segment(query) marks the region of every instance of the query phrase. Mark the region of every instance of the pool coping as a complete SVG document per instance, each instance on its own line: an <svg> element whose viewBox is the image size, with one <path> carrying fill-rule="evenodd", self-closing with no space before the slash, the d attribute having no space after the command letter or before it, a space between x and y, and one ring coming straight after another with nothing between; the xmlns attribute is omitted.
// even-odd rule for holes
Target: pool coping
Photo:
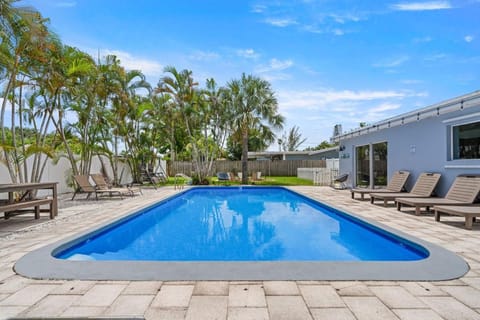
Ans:
<svg viewBox="0 0 480 320"><path fill-rule="evenodd" d="M455 254L441 247L366 218L357 215L344 209L339 209L327 202L321 202L331 208L347 214L354 218L421 246L428 250L430 254L427 258L415 261L300 261L251 262L243 261L222 262L210 261L194 262L150 261L73 261L54 258L53 254L85 239L111 226L140 213L159 203L165 202L178 195L188 191L188 189L174 195L139 208L130 210L115 221L101 224L86 231L59 241L29 253L17 261L13 269L22 276L37 279L93 280L205 280L391 280L430 281L449 280L459 278L468 272L469 266L464 260ZM320 203L319 201L289 188L284 188L312 201Z"/></svg>

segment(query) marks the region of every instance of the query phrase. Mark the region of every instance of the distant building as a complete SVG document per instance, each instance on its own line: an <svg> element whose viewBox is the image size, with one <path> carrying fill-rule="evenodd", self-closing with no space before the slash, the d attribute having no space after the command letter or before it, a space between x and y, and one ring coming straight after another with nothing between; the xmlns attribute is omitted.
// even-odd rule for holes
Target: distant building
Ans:
<svg viewBox="0 0 480 320"><path fill-rule="evenodd" d="M412 187L419 174L423 172L438 172L443 174L436 192L442 196L446 193L454 180L459 174L480 174L480 90L471 93L420 109L393 117L349 132L336 135L331 139L339 144L340 156L340 173L349 173L348 185L353 186L360 186L385 185L395 170L409 170L412 174L407 185L408 190Z"/></svg>
<svg viewBox="0 0 480 320"><path fill-rule="evenodd" d="M253 152L249 152L248 155L249 160L322 160L338 158L339 156L339 146L313 151L275 151Z"/></svg>

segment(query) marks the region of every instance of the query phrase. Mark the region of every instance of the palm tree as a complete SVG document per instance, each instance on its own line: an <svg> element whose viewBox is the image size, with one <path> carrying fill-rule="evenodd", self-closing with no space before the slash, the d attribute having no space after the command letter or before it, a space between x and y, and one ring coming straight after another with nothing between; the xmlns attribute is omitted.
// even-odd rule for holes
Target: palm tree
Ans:
<svg viewBox="0 0 480 320"><path fill-rule="evenodd" d="M241 79L231 81L226 85L230 91L230 103L233 111L232 118L232 125L233 131L240 132L242 139L242 184L248 183L248 149L249 133L252 128L255 128L262 132L271 127L275 129L282 129L284 121L283 116L278 113L278 104L270 85L269 82L255 76L242 74Z"/></svg>

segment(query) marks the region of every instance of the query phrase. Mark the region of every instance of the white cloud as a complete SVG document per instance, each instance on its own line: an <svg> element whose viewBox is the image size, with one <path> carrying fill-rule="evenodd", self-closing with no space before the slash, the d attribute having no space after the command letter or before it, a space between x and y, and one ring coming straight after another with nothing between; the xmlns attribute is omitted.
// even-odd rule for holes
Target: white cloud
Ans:
<svg viewBox="0 0 480 320"><path fill-rule="evenodd" d="M364 91L341 90L324 89L317 91L281 91L278 93L281 109L293 109L302 108L319 110L328 108L328 110L333 111L332 108L340 108L339 112L351 111L355 110L354 106L358 103L362 103L370 101L392 99L402 99L408 97L417 95L416 93L405 91L396 91L390 90L382 91L362 90Z"/></svg>
<svg viewBox="0 0 480 320"><path fill-rule="evenodd" d="M333 19L336 22L340 24L344 24L349 21L356 22L358 22L362 20L362 19L363 18L358 15L351 13L347 13L345 14L330 14L329 17Z"/></svg>
<svg viewBox="0 0 480 320"><path fill-rule="evenodd" d="M292 25L299 24L294 19L288 18L267 18L264 22L273 26L280 27L286 27Z"/></svg>
<svg viewBox="0 0 480 320"><path fill-rule="evenodd" d="M279 60L275 58L274 58L270 60L268 65L262 65L257 67L255 71L257 72L255 73L266 73L274 71L279 71L284 70L290 68L294 64L292 60L289 59L285 60Z"/></svg>
<svg viewBox="0 0 480 320"><path fill-rule="evenodd" d="M436 61L445 59L447 56L447 54L443 53L437 53L439 54L434 54L424 58L425 61Z"/></svg>
<svg viewBox="0 0 480 320"><path fill-rule="evenodd" d="M470 35L468 35L464 37L464 40L468 43L472 42L474 40L474 36Z"/></svg>
<svg viewBox="0 0 480 320"><path fill-rule="evenodd" d="M390 68L397 67L408 61L410 58L407 56L401 56L393 58L384 60L373 64L374 67L386 68Z"/></svg>
<svg viewBox="0 0 480 320"><path fill-rule="evenodd" d="M199 51L195 51L194 53L189 56L189 58L192 60L203 61L211 61L220 58L220 56L218 53L212 52Z"/></svg>
<svg viewBox="0 0 480 320"><path fill-rule="evenodd" d="M448 9L452 8L452 6L449 1L428 1L424 2L407 2L399 3L392 5L393 10L404 11L420 11L435 10Z"/></svg>
<svg viewBox="0 0 480 320"><path fill-rule="evenodd" d="M389 111L398 109L402 106L400 105L402 104L385 102L386 103L381 103L381 104L375 107L369 109L368 112L376 113L379 112Z"/></svg>
<svg viewBox="0 0 480 320"><path fill-rule="evenodd" d="M332 31L334 35L341 36L345 34L345 32L343 30L339 29L335 29Z"/></svg>
<svg viewBox="0 0 480 320"><path fill-rule="evenodd" d="M101 55L114 55L120 60L123 67L128 70L140 70L146 75L157 76L162 74L164 66L157 61L135 56L127 52L118 50L112 50L107 49L99 51ZM92 56L96 56L96 52L95 54ZM90 51L87 50L87 52L92 52ZM95 50L92 51L95 52Z"/></svg>
<svg viewBox="0 0 480 320"><path fill-rule="evenodd" d="M251 11L251 12L256 13L263 13L267 8L267 6L258 4L257 5L253 5Z"/></svg>
<svg viewBox="0 0 480 320"><path fill-rule="evenodd" d="M413 41L415 43L425 43L433 41L431 40L433 39L429 36L425 36L425 37L418 38L414 38Z"/></svg>
<svg viewBox="0 0 480 320"><path fill-rule="evenodd" d="M278 80L287 80L291 79L291 75L285 72L288 69L294 65L293 61L289 59L285 60L281 60L274 58L269 61L269 64L260 65L255 68L254 72L264 79L271 82Z"/></svg>
<svg viewBox="0 0 480 320"><path fill-rule="evenodd" d="M286 69L292 66L293 65L293 61L291 60L279 60L274 58L270 60L270 65L273 70L281 70Z"/></svg>
<svg viewBox="0 0 480 320"><path fill-rule="evenodd" d="M241 57L251 59L255 59L259 57L260 55L259 53L255 52L255 50L250 48L248 49L240 49L236 51L237 55Z"/></svg>

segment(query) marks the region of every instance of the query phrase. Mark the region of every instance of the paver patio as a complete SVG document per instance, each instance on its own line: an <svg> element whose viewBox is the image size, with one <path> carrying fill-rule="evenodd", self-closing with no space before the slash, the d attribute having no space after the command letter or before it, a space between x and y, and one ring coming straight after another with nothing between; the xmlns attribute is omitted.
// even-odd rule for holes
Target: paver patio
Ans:
<svg viewBox="0 0 480 320"><path fill-rule="evenodd" d="M480 319L480 223L475 223L472 230L465 230L463 218L446 216L441 223L434 222L433 214L417 216L409 213L398 212L395 208L372 205L367 201L351 200L349 191L340 191L325 187L291 187L296 191L356 214L379 222L425 240L442 246L460 255L469 263L471 270L461 279L431 282L379 281L228 281L197 282L125 281L32 280L15 274L12 269L15 262L26 253L48 244L89 229L97 225L114 219L130 211L179 192L169 186L156 190L145 190L144 195L123 200L85 201L75 201L75 207L68 203L60 204L59 215L55 220L23 221L20 231L14 222L0 221L0 320L12 317L135 317L150 319L385 319Z"/></svg>

